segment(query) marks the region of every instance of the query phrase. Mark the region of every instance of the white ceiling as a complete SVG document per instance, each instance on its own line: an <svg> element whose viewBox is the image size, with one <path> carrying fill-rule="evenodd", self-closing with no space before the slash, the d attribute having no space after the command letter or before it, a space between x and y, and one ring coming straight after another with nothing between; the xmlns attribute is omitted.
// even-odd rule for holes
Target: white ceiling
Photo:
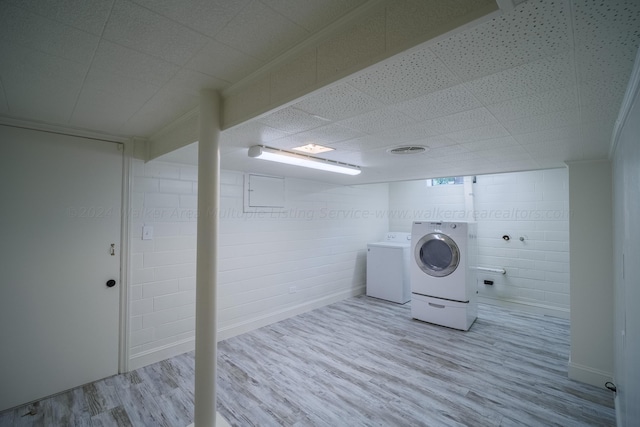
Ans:
<svg viewBox="0 0 640 427"><path fill-rule="evenodd" d="M391 181L450 175L465 175L560 167L567 161L607 158L611 136L640 40L640 0L528 0L494 18L415 47L222 133L222 168L324 180L342 184ZM17 119L121 136L148 136L197 106L200 88L223 90L238 83L339 18L377 0L56 0L0 0L0 116L5 122ZM337 176L248 158L246 148L257 143L285 149L311 142L337 149L320 156L361 166L363 171L358 177ZM412 156L390 155L386 150L404 144L429 146L427 153ZM196 149L192 145L162 158L193 163ZM399 7L418 0L393 0Z"/></svg>

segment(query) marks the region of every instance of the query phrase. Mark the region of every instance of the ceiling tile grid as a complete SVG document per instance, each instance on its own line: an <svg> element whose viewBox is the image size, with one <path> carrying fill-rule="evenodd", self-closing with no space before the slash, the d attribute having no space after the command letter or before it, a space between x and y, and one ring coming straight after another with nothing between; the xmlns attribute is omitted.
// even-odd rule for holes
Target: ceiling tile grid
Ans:
<svg viewBox="0 0 640 427"><path fill-rule="evenodd" d="M85 64L90 63L99 41L99 37L69 26L38 15L20 8L4 4L0 6L0 41L15 44L51 55Z"/></svg>
<svg viewBox="0 0 640 427"><path fill-rule="evenodd" d="M184 65L191 57L207 43L207 37L145 8L126 0L116 0L103 34L103 38L134 50L148 54L180 66Z"/></svg>
<svg viewBox="0 0 640 427"><path fill-rule="evenodd" d="M580 123L579 109L575 110L567 110L539 115L532 117L528 117L514 120L503 123L506 129L513 135L523 134L538 131L576 124Z"/></svg>
<svg viewBox="0 0 640 427"><path fill-rule="evenodd" d="M487 107L500 122L504 122L521 118L535 116L556 111L571 110L578 108L577 91L576 87L570 86L566 87L547 91L505 101L487 106Z"/></svg>
<svg viewBox="0 0 640 427"><path fill-rule="evenodd" d="M542 130L516 135L514 137L521 145L535 145L549 142L553 142L558 144L562 143L559 141L570 140L573 138L580 138L581 134L580 122L576 122L572 125L568 125Z"/></svg>
<svg viewBox="0 0 640 427"><path fill-rule="evenodd" d="M476 98L462 83L454 86L406 101L395 104L395 108L408 116L412 117L417 120L428 120L467 110L473 109L483 106Z"/></svg>
<svg viewBox="0 0 640 427"><path fill-rule="evenodd" d="M441 60L429 49L422 49L417 51L382 62L374 67L346 80L346 82L385 104L392 104L422 96L460 83L460 79L447 68Z"/></svg>
<svg viewBox="0 0 640 427"><path fill-rule="evenodd" d="M500 124L490 124L492 125L481 126L450 133L446 134L447 137L458 143L465 143L489 139L510 136L509 132Z"/></svg>
<svg viewBox="0 0 640 427"><path fill-rule="evenodd" d="M468 129L498 124L498 122L491 112L482 106L481 108L465 111L426 121L423 124L429 128L435 135L440 134L448 134Z"/></svg>
<svg viewBox="0 0 640 427"><path fill-rule="evenodd" d="M111 73L115 76L119 76L160 86L166 84L178 71L181 67L150 55L140 53L133 50L105 40L102 40L96 52L91 67L106 72Z"/></svg>
<svg viewBox="0 0 640 427"><path fill-rule="evenodd" d="M387 130L416 123L417 121L391 107L386 108L375 110L338 122L340 125L369 134L375 134Z"/></svg>
<svg viewBox="0 0 640 427"><path fill-rule="evenodd" d="M293 106L290 106L270 114L258 120L258 122L287 133L296 133L305 131L322 126L327 124L327 121L322 118L315 116Z"/></svg>
<svg viewBox="0 0 640 427"><path fill-rule="evenodd" d="M264 4L310 32L316 32L334 21L358 7L366 3L366 0L325 0L321 2L306 2L298 0L259 0Z"/></svg>
<svg viewBox="0 0 640 427"><path fill-rule="evenodd" d="M353 139L365 136L363 132L358 131L341 125L337 123L331 123L320 127L296 134L296 137L299 137L303 145L311 143L317 143L321 145L330 145L337 142Z"/></svg>
<svg viewBox="0 0 640 427"><path fill-rule="evenodd" d="M146 135L150 134L157 129L157 124L159 120L163 121L167 123L175 119L175 114L183 115L193 109L198 103L199 98L179 88L168 86L164 86L146 103L130 117L128 121L119 129L121 134L129 134Z"/></svg>
<svg viewBox="0 0 640 427"><path fill-rule="evenodd" d="M216 77L229 82L234 83L249 75L252 71L264 65L264 61L252 57L233 48L215 40L209 40L201 49L192 56L185 66L186 68ZM226 58L222 62L220 58Z"/></svg>
<svg viewBox="0 0 640 427"><path fill-rule="evenodd" d="M309 35L308 31L258 1L254 1L237 13L234 17L216 36L216 40L249 55L266 61L292 47Z"/></svg>
<svg viewBox="0 0 640 427"><path fill-rule="evenodd" d="M510 136L506 136L506 137L487 139L459 144L467 150L472 152L493 149L497 149L507 147L517 146L520 144L514 138Z"/></svg>
<svg viewBox="0 0 640 427"><path fill-rule="evenodd" d="M196 31L213 38L241 11L248 6L251 0L182 0L178 3L174 0L132 0L137 4L156 13L164 16Z"/></svg>
<svg viewBox="0 0 640 427"><path fill-rule="evenodd" d="M337 121L355 116L381 107L384 105L378 101L346 83L340 83L333 86L314 93L293 104L294 107L310 114L331 120Z"/></svg>
<svg viewBox="0 0 640 427"><path fill-rule="evenodd" d="M544 57L572 49L573 42L571 30L569 2L561 0L536 1L532 0L521 4L513 10L467 31L453 35L447 39L438 42L431 48L440 59L463 80L475 79L510 68L534 61Z"/></svg>
<svg viewBox="0 0 640 427"><path fill-rule="evenodd" d="M465 87L471 91L484 105L493 104L511 99L559 88L570 85L576 86L574 55L572 51L568 51L546 57L473 80L464 83Z"/></svg>
<svg viewBox="0 0 640 427"><path fill-rule="evenodd" d="M67 124L74 107L81 88L81 84L87 72L87 65L40 53L11 44L0 43L0 52L2 52L2 61L0 61L0 75L3 85L10 116L17 117L37 117L39 121L62 124Z"/></svg>
<svg viewBox="0 0 640 427"><path fill-rule="evenodd" d="M101 35L112 8L113 4L113 0L59 0L53 1L31 0L7 0L6 2L22 8L40 16L51 19L97 36Z"/></svg>

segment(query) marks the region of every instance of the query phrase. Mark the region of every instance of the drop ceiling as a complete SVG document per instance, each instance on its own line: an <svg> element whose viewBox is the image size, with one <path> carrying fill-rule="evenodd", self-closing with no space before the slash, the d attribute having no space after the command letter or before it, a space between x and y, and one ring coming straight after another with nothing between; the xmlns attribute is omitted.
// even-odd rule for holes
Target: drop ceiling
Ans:
<svg viewBox="0 0 640 427"><path fill-rule="evenodd" d="M500 1L501 11L397 53L224 129L221 135L222 168L351 184L562 167L567 162L608 157L612 133L640 42L640 1L599 1L584 0ZM383 2L399 10L423 6L420 0L191 0L57 0L2 0L0 8L0 123L56 127L72 132L90 132L110 138L151 137L173 121L197 109L199 91L204 88L220 90L224 95L255 80L275 60L331 28L335 24ZM286 149L310 143L325 145L336 150L317 156L358 165L364 170L358 177L344 177L282 165L274 165L246 156L249 146L259 144ZM161 157L171 161L195 162L197 150L194 144ZM404 145L428 147L422 155L389 155L388 150Z"/></svg>

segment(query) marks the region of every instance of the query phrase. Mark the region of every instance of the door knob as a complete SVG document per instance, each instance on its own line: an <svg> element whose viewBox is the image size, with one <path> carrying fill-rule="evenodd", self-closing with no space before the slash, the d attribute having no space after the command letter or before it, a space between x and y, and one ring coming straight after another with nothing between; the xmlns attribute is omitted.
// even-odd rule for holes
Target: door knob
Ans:
<svg viewBox="0 0 640 427"><path fill-rule="evenodd" d="M111 279L106 282L106 286L110 288L115 286L116 285L116 281L112 279Z"/></svg>

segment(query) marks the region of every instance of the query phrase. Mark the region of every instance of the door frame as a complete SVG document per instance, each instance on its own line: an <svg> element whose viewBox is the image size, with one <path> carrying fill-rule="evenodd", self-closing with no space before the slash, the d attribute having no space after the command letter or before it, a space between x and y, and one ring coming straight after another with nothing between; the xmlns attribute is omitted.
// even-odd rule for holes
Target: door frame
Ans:
<svg viewBox="0 0 640 427"><path fill-rule="evenodd" d="M128 295L128 291L130 280L130 243L132 218L130 214L133 159L135 155L137 146L145 145L145 140L140 138L127 138L47 124L36 123L24 120L1 117L0 121L1 125L29 130L95 140L119 144L122 154L121 222L120 238L119 311L119 326L118 373L124 373L129 371L129 357L130 353L129 342L130 333L129 329L130 319Z"/></svg>
<svg viewBox="0 0 640 427"><path fill-rule="evenodd" d="M132 221L132 215L130 215L130 205L131 207L133 157L135 141L131 139L122 143L123 151L121 203L122 208L121 213L121 239L120 262L120 291L119 348L118 373L124 373L129 371L129 362L130 356L129 340L130 334L129 330L130 318L129 301L130 265L130 248Z"/></svg>

